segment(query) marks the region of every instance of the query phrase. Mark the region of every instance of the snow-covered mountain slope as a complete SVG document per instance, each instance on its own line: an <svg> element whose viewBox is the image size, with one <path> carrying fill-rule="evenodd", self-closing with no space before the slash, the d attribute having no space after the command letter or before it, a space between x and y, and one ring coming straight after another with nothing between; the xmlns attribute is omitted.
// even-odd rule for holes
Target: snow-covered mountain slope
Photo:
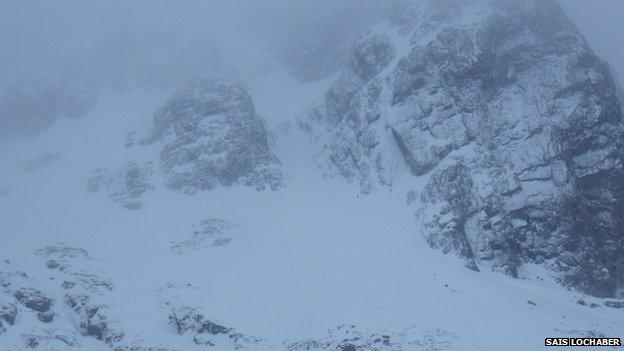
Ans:
<svg viewBox="0 0 624 351"><path fill-rule="evenodd" d="M497 167L483 161L488 156L479 145L480 135L441 158L430 170L416 176L393 132L399 121L417 119L414 110L418 91L403 96L404 102L392 105L392 77L420 44L411 42L411 29L396 18L359 36L350 68L338 75L310 83L301 83L264 51L247 46L256 55L222 54L237 70L237 77L220 68L219 78L149 90L139 83L129 90L105 84L96 90L97 103L79 119L61 118L34 138L8 139L0 147L0 350L168 351L179 350L335 350L348 351L541 349L546 336L620 336L624 320L622 300L596 297L560 286L559 275L537 260L519 259L515 279L475 259L481 272L464 268L465 256L447 255L430 247L432 235L419 235L428 229L426 215L460 216L481 206L478 195L501 196L499 192L482 193L477 185L493 181L490 172ZM343 172L332 153L343 151L338 143L362 151L356 139L358 127L346 121L364 117L381 162L362 156L371 166L367 172ZM510 111L491 121L508 122L513 116L527 121L536 105L520 94L496 100ZM329 97L349 101L348 108L334 107L331 119L320 113L315 120L302 120L312 104ZM453 99L446 110L434 104L429 115L441 117L443 111L456 111L449 119L466 117ZM545 130L565 121L564 115L536 119ZM545 77L522 76L522 83L538 85ZM506 145L491 138L494 149L514 155ZM549 90L534 95L551 98L559 85L554 83ZM362 182L326 176L337 172ZM584 189L571 174L571 189ZM440 241L458 238L444 231ZM473 25L478 27L485 17L475 16ZM171 183L181 173L184 183ZM483 4L487 2L466 0L465 4ZM584 69L603 80L591 67ZM345 95L357 85L354 97ZM461 255L461 245L450 242Z"/></svg>
<svg viewBox="0 0 624 351"><path fill-rule="evenodd" d="M543 264L561 272L561 282L598 296L622 296L624 285L623 237L624 177L622 170L622 116L614 82L606 65L594 54L560 7L553 1L474 1L422 1L405 3L388 22L378 26L355 42L350 63L326 92L324 99L309 115L309 120L323 122L330 130L320 162L332 171L359 182L365 193L377 184L392 186L408 170L428 184L423 188L416 187L407 196L420 226L414 233L423 233L432 247L455 252L466 258L468 267L475 269L491 266L518 277L518 268L525 263Z"/></svg>

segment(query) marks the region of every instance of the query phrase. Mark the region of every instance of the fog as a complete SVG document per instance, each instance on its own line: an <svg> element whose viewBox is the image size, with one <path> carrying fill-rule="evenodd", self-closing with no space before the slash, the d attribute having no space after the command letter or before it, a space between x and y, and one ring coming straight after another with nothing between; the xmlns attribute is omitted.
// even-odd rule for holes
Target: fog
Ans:
<svg viewBox="0 0 624 351"><path fill-rule="evenodd" d="M103 42L117 40L118 49L122 50L121 38L130 46L132 41L151 40L151 45L158 47L170 41L179 41L183 38L194 37L208 37L217 46L245 55L244 44L261 42L272 45L291 38L298 33L297 27L305 26L306 21L316 18L340 16L340 27L327 30L348 33L358 29L358 25L382 16L384 6L375 1L339 0L296 1L286 0L195 0L176 2L162 0L148 1L112 1L96 0L26 1L4 0L0 2L0 73L6 76L19 72L45 69L45 67L88 62L97 56L97 46L101 47ZM624 75L624 50L619 43L624 32L624 23L618 19L624 11L624 2L617 0L603 0L598 4L582 0L559 0L600 57L610 63L619 76ZM345 35L337 33L338 40Z"/></svg>
<svg viewBox="0 0 624 351"><path fill-rule="evenodd" d="M97 63L98 56L117 56L120 61L128 58L123 56L141 46L151 54L150 50L165 48L173 43L190 42L200 38L208 40L222 52L235 52L241 55L255 55L253 48L245 47L260 41L264 44L273 45L290 35L308 19L342 13L343 19L339 31L349 32L351 25L348 21L359 22L369 12L373 18L376 11L363 11L363 1L347 0L332 1L246 0L225 1L219 0L174 2L161 0L151 1L90 1L68 0L48 2L32 1L5 1L0 1L0 42L2 46L0 57L0 72L6 76L24 71L43 70L52 66Z"/></svg>
<svg viewBox="0 0 624 351"><path fill-rule="evenodd" d="M50 83L74 80L68 85L80 92L109 85L126 90L135 87L175 90L186 81L219 73L241 76L243 82L262 67L279 66L301 82L316 81L338 71L346 63L353 38L356 34L382 20L395 1L357 0L321 0L312 2L300 0L191 0L178 3L163 0L145 1L66 0L52 1L28 1L0 0L0 91L8 92L23 91L21 102L12 108L19 110L31 105L27 92L45 82ZM581 0L559 0L597 54L610 65L616 78L624 76L624 51L620 42L624 24L619 20L624 4L617 0L600 1L600 6ZM25 119L14 113L9 125L22 124ZM43 96L55 88L41 88L36 94ZM50 106L40 106L43 120Z"/></svg>
<svg viewBox="0 0 624 351"><path fill-rule="evenodd" d="M620 0L603 0L599 1L569 0L560 0L560 2L567 11L569 16L577 25L579 29L589 42L590 45L594 50L603 60L607 61L619 78L624 77L624 47L623 43L624 33L624 21L620 20L624 12L624 2Z"/></svg>
<svg viewBox="0 0 624 351"><path fill-rule="evenodd" d="M599 57L608 63L620 86L624 85L623 0L33 0L0 0L0 350L271 350L280 351L487 350L489 345L505 344L508 350L537 350L547 337L620 336L624 306L624 123L611 77L553 2L559 2Z"/></svg>

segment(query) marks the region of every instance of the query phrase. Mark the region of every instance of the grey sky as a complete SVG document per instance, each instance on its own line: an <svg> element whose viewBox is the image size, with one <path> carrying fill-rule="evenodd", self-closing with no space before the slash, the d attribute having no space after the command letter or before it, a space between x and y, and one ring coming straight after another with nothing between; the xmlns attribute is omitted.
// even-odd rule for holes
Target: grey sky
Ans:
<svg viewBox="0 0 624 351"><path fill-rule="evenodd" d="M64 61L84 55L97 39L107 33L127 30L142 33L157 29L165 31L172 28L182 33L193 32L210 32L214 39L226 41L234 28L251 19L261 25L273 22L278 18L296 17L293 12L308 13L324 4L345 4L356 0L317 0L313 1L273 0L192 0L177 2L162 0L141 1L67 0L58 1L0 0L0 67L0 74L5 73L7 68L14 71L17 64L36 66L40 63L50 63L56 60ZM598 54L610 64L619 77L624 77L624 23L621 19L624 9L624 0L559 0Z"/></svg>
<svg viewBox="0 0 624 351"><path fill-rule="evenodd" d="M624 21L622 21L622 15L624 15L624 1L620 0L599 0L595 1L581 0L559 0L564 7L573 21L576 23L580 30L585 36L596 53L609 63L612 68L617 74L621 83L624 76Z"/></svg>

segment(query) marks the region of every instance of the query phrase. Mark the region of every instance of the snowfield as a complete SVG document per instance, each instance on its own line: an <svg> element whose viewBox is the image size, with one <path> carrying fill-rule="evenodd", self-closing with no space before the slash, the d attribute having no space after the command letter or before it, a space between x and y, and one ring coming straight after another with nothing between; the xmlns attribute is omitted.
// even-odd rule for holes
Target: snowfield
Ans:
<svg viewBox="0 0 624 351"><path fill-rule="evenodd" d="M446 333L432 337L434 346L413 350L485 350L490 349L529 350L540 349L545 337L593 334L615 336L621 333L624 317L620 310L604 307L591 308L577 304L578 299L599 304L603 301L563 289L540 267L524 266L523 279L512 279L500 273L467 271L459 258L432 250L418 233L404 195L425 182L407 176L391 188L382 188L363 196L356 185L339 178L325 178L312 160L315 150L307 134L294 127L287 134L277 133L274 145L288 179L286 186L276 191L259 191L249 188L221 188L189 196L171 191L156 181L155 190L146 194L141 211L129 211L109 201L106 197L86 192L86 181L94 167L122 165L129 160L148 161L159 154L152 146L124 148L122 136L132 129L141 133L149 130L150 115L162 100L158 95L118 96L113 93L87 118L59 123L36 139L3 144L1 184L11 191L0 199L0 219L4 234L0 236L0 255L3 272L23 271L53 296L56 319L45 325L21 312L15 328L10 327L0 340L9 350L20 349L22 333L52 328L71 329L71 310L62 304L63 291L58 286L57 275L35 251L51 245L85 248L94 259L94 263L115 286L100 297L109 308L109 314L123 325L127 338L181 350L205 349L193 343L189 335L177 335L175 327L167 322L173 307L201 306L211 319L249 335L268 340L249 349L285 348L284 342L323 339L328 330L344 324L353 325L365 335L413 330L416 338L438 329ZM193 236L192 225L208 218L219 218L233 225L226 230L230 243L222 246L205 245L181 254L171 251L172 242L187 240ZM277 125L294 114L288 107L283 112L258 95L258 114ZM62 156L59 160L30 173L19 165L52 150ZM299 99L298 91L313 96L315 87L292 89L286 84L275 84L271 88L287 86L279 95ZM106 349L106 345L94 339L83 338L78 349L93 350ZM225 342L218 349L232 349Z"/></svg>

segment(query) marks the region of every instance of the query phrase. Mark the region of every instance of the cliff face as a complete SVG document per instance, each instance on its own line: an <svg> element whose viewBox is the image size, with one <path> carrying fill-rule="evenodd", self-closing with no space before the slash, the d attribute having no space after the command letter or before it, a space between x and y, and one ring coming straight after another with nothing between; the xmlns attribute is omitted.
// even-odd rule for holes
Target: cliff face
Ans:
<svg viewBox="0 0 624 351"><path fill-rule="evenodd" d="M623 212L624 180L622 168L622 117L613 80L607 67L593 52L557 4L551 1L509 1L467 0L447 1L403 2L387 21L359 38L354 44L350 64L326 93L324 101L314 109L312 116L329 127L331 135L323 151L327 164L334 171L360 183L364 192L379 184L392 185L398 176L408 171L426 180L426 186L409 194L408 203L414 208L419 228L432 246L464 256L470 267L494 266L516 277L523 262L543 264L560 272L562 281L594 295L603 296L621 295L624 282L624 261Z"/></svg>
<svg viewBox="0 0 624 351"><path fill-rule="evenodd" d="M161 153L161 163L164 169L167 187L189 193L201 190L208 190L220 185L227 186L238 184L254 187L260 189L278 187L282 181L281 172L275 167L279 162L270 150L267 133L264 123L256 113L250 96L242 87L228 80L211 79L193 83L177 92L154 116L155 129L153 133L144 143L150 143L159 140L164 144Z"/></svg>

